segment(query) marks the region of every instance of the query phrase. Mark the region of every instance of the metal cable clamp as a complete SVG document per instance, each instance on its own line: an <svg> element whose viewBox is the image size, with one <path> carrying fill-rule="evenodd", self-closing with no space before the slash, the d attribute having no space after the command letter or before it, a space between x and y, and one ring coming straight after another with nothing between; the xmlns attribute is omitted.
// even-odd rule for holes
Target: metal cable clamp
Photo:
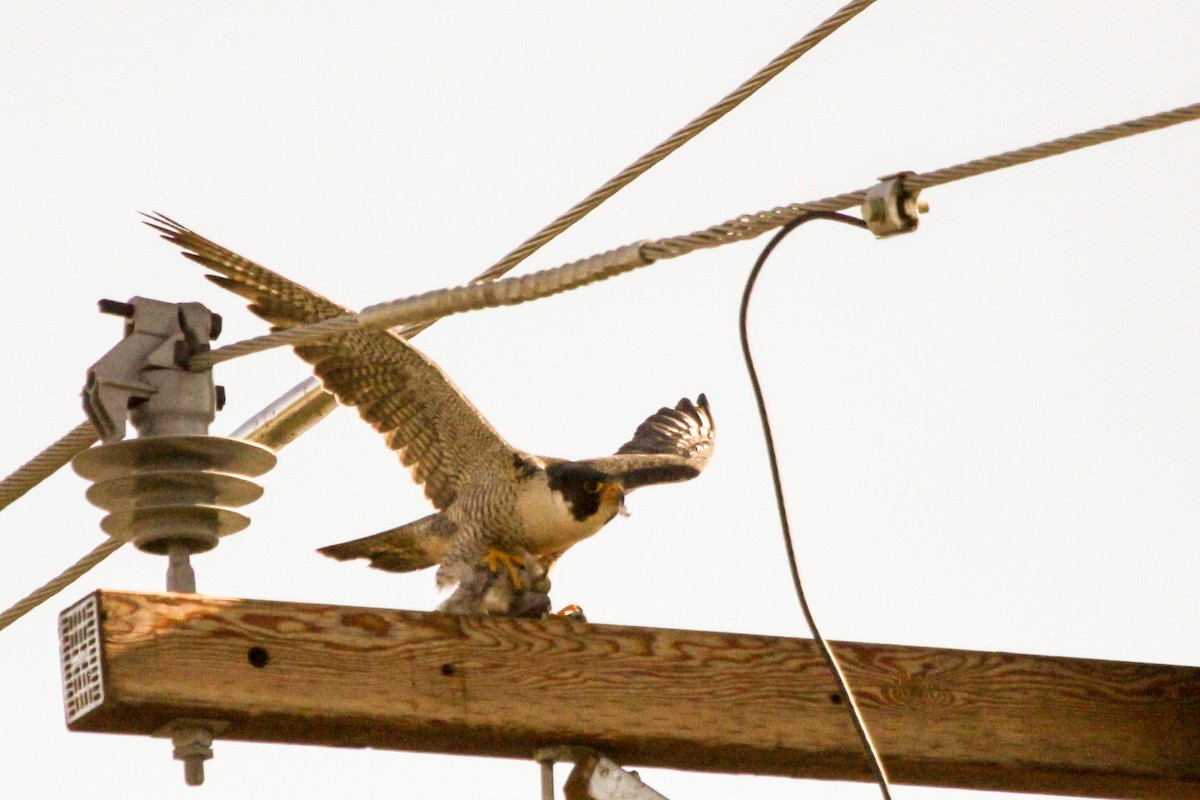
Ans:
<svg viewBox="0 0 1200 800"><path fill-rule="evenodd" d="M906 185L906 180L914 176L914 172L906 171L879 178L881 182L868 190L862 204L862 216L870 231L881 238L915 231L919 224L919 215L928 212L928 204L918 199L920 188L911 188Z"/></svg>

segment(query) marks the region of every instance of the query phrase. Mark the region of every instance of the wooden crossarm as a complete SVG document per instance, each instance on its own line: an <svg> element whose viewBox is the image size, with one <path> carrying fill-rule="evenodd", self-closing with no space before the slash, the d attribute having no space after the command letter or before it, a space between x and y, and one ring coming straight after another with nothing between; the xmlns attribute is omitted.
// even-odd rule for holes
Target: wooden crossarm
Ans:
<svg viewBox="0 0 1200 800"><path fill-rule="evenodd" d="M175 719L211 720L221 725L218 738L347 747L366 747L528 759L542 747L565 745L588 747L623 765L845 780L871 779L844 707L810 639L587 624L572 620L462 617L420 612L177 595L100 591L63 613L64 658L69 662L68 707L71 730L154 735ZM1120 798L1200 797L1200 668L890 645L834 643L893 781L907 784ZM87 654L97 654L93 676Z"/></svg>

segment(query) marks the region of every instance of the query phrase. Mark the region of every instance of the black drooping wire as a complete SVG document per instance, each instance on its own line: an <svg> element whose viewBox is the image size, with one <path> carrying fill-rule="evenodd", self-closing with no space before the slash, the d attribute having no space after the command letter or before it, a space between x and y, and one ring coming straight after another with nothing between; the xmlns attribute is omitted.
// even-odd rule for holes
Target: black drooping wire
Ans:
<svg viewBox="0 0 1200 800"><path fill-rule="evenodd" d="M814 219L826 219L865 228L866 224L858 218L834 212L811 211L804 214L784 226L763 249L749 274L742 297L739 315L739 333L744 359L751 381L764 434L780 520L792 578L801 609L813 637L836 683L841 696L845 698L848 711L869 761L884 800L891 800L887 774L837 660L828 644L820 633L808 603L799 572L791 530L788 519L773 437L763 395L749 346L747 331L747 315L750 297L760 272L769 256L782 239L798 226Z"/></svg>

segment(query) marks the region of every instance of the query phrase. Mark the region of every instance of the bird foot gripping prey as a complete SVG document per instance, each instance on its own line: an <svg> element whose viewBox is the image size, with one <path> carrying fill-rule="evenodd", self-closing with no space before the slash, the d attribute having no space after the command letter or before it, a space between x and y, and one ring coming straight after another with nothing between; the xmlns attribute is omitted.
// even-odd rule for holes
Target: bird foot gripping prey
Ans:
<svg viewBox="0 0 1200 800"><path fill-rule="evenodd" d="M506 569L511 579L513 588L519 592L523 587L518 568L524 568L527 563L525 557L493 549L488 551L481 560L483 564L487 565L491 572L496 573L502 565Z"/></svg>
<svg viewBox="0 0 1200 800"><path fill-rule="evenodd" d="M457 585L453 592L436 610L445 613L538 618L550 612L551 604L549 596L550 584L543 567L533 558L503 553L496 555L490 553L473 565L459 567L451 577Z"/></svg>
<svg viewBox="0 0 1200 800"><path fill-rule="evenodd" d="M555 612L551 612L550 583L544 567L534 558L494 550L489 552L465 574L460 573L454 576L458 584L451 596L439 606L438 611L445 613L533 618L551 616L583 622L588 621L582 608L574 604L570 604Z"/></svg>

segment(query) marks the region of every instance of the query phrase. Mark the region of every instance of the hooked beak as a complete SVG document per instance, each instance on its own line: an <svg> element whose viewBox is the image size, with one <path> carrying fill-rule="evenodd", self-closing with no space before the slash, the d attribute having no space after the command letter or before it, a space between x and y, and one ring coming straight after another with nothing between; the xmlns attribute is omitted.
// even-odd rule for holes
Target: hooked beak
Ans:
<svg viewBox="0 0 1200 800"><path fill-rule="evenodd" d="M604 501L609 502L616 502L618 505L618 513L622 516L629 516L629 512L624 504L624 488L619 482L613 482L607 484L603 490L601 496Z"/></svg>

